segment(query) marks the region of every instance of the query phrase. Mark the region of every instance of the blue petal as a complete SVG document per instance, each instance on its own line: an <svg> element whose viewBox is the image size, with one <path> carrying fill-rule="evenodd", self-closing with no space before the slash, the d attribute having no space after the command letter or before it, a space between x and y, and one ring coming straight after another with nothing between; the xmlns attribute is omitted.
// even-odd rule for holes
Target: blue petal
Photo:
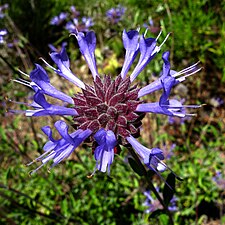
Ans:
<svg viewBox="0 0 225 225"><path fill-rule="evenodd" d="M78 32L76 36L78 41L78 44L80 48L80 50L86 61L91 71L94 78L94 80L97 75L98 77L98 73L97 70L95 57L94 53L96 46L96 37L94 32L92 31L86 33L86 37L84 33L80 32Z"/></svg>
<svg viewBox="0 0 225 225"><path fill-rule="evenodd" d="M70 69L70 64L68 56L66 52L65 46L64 48L63 46L60 53L56 52L49 53L52 59L55 63L58 66L59 70L55 70L57 73L65 78L75 84L81 88L85 89L85 87L84 83L73 74Z"/></svg>
<svg viewBox="0 0 225 225"><path fill-rule="evenodd" d="M150 154L151 154L151 150L147 148L138 142L134 137L130 135L130 136L126 138L127 140L132 146L138 154L143 160L148 159Z"/></svg>
<svg viewBox="0 0 225 225"><path fill-rule="evenodd" d="M105 132L104 128L100 129L99 132L98 130L94 136L94 138L98 144L99 145L101 145L105 143L106 131Z"/></svg>
<svg viewBox="0 0 225 225"><path fill-rule="evenodd" d="M151 169L152 169L157 172L157 170L155 170L155 168L157 169L158 164L160 164L160 161L164 159L163 153L162 150L157 148L149 149L139 143L134 137L130 135L130 136L126 138L129 143L131 144L134 149L143 160L146 165Z"/></svg>
<svg viewBox="0 0 225 225"><path fill-rule="evenodd" d="M88 129L83 131L84 130L78 130L69 135L68 131L68 127L65 123L64 121L56 121L55 126L58 131L62 137L61 139L57 140L53 139L52 136L52 132L48 126L42 128L43 132L47 135L50 141L47 142L44 147L45 153L40 156L35 160L40 161L42 161L42 165L48 162L49 160L53 159L54 162L50 168L51 168L61 162L63 159L68 157L85 139L89 137L92 132L92 131ZM37 170L43 166L43 165L34 170L33 172L37 171Z"/></svg>
<svg viewBox="0 0 225 225"><path fill-rule="evenodd" d="M170 76L170 68L169 55L170 55L169 51L165 52L164 51L162 58L164 62L163 66L163 70L162 75L160 78L146 86L140 89L139 93L138 91L138 96L139 98L151 93L155 91L159 90L163 88L161 81L163 81L165 83L169 82L167 80L167 79L171 79L171 77L174 81L175 82L175 78L172 78L171 74ZM174 85L178 83L173 83L175 84Z"/></svg>
<svg viewBox="0 0 225 225"><path fill-rule="evenodd" d="M68 108L63 106L49 104L46 100L44 94L42 93L44 92L39 90L35 93L34 98L34 102L30 105L36 109L34 110L27 110L25 111L26 116L40 116L57 115L73 115L71 116L78 115L78 114L76 110L72 108Z"/></svg>
<svg viewBox="0 0 225 225"><path fill-rule="evenodd" d="M138 47L138 41L139 35L138 31L134 30L127 32L124 29L122 39L123 37L123 43L124 47L126 50L125 58L121 73L121 77L124 79L133 62L136 57L139 50Z"/></svg>
<svg viewBox="0 0 225 225"><path fill-rule="evenodd" d="M152 38L149 38L145 39L144 36L141 36L140 39L140 45L139 43L140 48L140 52L141 54L138 63L135 68L130 77L131 82L133 82L135 79L145 67L154 57L156 55L156 51L155 53L154 50L156 46L156 39Z"/></svg>
<svg viewBox="0 0 225 225"><path fill-rule="evenodd" d="M30 73L30 79L40 88L44 91L44 93L50 96L61 100L69 103L72 104L74 103L72 98L63 93L59 91L54 87L50 84L50 81L46 72L40 65L36 64L36 68Z"/></svg>
<svg viewBox="0 0 225 225"><path fill-rule="evenodd" d="M146 113L148 112L160 114L164 114L170 116L171 116L174 114L165 108L167 107L161 107L159 103L160 102L155 102L153 103L147 103L139 104L136 109L135 111L138 112L146 112Z"/></svg>
<svg viewBox="0 0 225 225"><path fill-rule="evenodd" d="M104 129L100 129L94 136L95 140L100 145L96 147L94 154L96 162L96 169L100 170L102 172L106 172L108 165L108 173L110 173L110 165L112 164L114 157L114 147L116 146L117 142L115 134L111 131L110 130L106 131ZM96 172L94 171L92 175Z"/></svg>

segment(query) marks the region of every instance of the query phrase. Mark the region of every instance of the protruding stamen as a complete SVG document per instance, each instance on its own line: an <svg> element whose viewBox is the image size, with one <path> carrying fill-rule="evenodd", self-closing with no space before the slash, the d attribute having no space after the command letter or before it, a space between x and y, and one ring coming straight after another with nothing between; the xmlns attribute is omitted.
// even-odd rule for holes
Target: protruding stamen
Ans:
<svg viewBox="0 0 225 225"><path fill-rule="evenodd" d="M198 115L195 113L196 114L192 113L194 114L189 113L191 114L185 114L185 116L197 117L196 116Z"/></svg>
<svg viewBox="0 0 225 225"><path fill-rule="evenodd" d="M41 60L49 67L53 70L56 71L57 69L50 65L46 60L41 57L39 59Z"/></svg>
<svg viewBox="0 0 225 225"><path fill-rule="evenodd" d="M147 34L148 30L148 28L147 28L144 33L144 38Z"/></svg>
<svg viewBox="0 0 225 225"><path fill-rule="evenodd" d="M184 180L178 176L170 167L161 160L156 157L155 157L159 162L160 163L174 174L175 177L179 180Z"/></svg>
<svg viewBox="0 0 225 225"><path fill-rule="evenodd" d="M160 45L159 48L161 48L167 40L171 34L171 33L172 32L168 33L164 40Z"/></svg>
<svg viewBox="0 0 225 225"><path fill-rule="evenodd" d="M183 76L177 79L176 80L180 82L186 79L186 77L188 77L200 71L203 67L202 67L198 69L189 74Z"/></svg>
<svg viewBox="0 0 225 225"><path fill-rule="evenodd" d="M161 29L157 37L156 38L156 42L158 40L162 33L162 29Z"/></svg>
<svg viewBox="0 0 225 225"><path fill-rule="evenodd" d="M190 71L200 63L200 61L198 61L198 62L192 65L191 66L184 69L172 75L174 77L176 77Z"/></svg>
<svg viewBox="0 0 225 225"><path fill-rule="evenodd" d="M31 170L29 173L30 176L38 170L46 164L42 164L34 170Z"/></svg>
<svg viewBox="0 0 225 225"><path fill-rule="evenodd" d="M17 71L26 76L28 77L30 76L19 69L17 69Z"/></svg>
<svg viewBox="0 0 225 225"><path fill-rule="evenodd" d="M29 166L34 163L37 162L35 158L34 160L27 164L25 165L28 166Z"/></svg>
<svg viewBox="0 0 225 225"><path fill-rule="evenodd" d="M95 175L93 174L89 175L87 175L87 178L90 179Z"/></svg>
<svg viewBox="0 0 225 225"><path fill-rule="evenodd" d="M29 82L21 79L22 80L12 79L11 81L22 84L22 85L27 86L31 88L31 86Z"/></svg>
<svg viewBox="0 0 225 225"><path fill-rule="evenodd" d="M200 108L203 106L201 105L184 105L180 106L169 106L170 109L175 109L190 108ZM160 106L167 107L168 107L168 105L162 105Z"/></svg>

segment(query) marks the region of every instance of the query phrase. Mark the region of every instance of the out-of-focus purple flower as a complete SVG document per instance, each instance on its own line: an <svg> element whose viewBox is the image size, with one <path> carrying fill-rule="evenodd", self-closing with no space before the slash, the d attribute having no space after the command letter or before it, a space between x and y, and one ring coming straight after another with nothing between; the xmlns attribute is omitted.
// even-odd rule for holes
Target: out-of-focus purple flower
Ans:
<svg viewBox="0 0 225 225"><path fill-rule="evenodd" d="M72 12L72 17L75 18L79 17L80 13L81 12L77 11L75 6L71 6L70 8L71 14Z"/></svg>
<svg viewBox="0 0 225 225"><path fill-rule="evenodd" d="M52 44L48 44L48 48L49 47L51 51L56 52L59 50ZM59 49L65 48L67 46L67 42L64 42L61 44L61 48Z"/></svg>
<svg viewBox="0 0 225 225"><path fill-rule="evenodd" d="M209 100L210 105L211 105L216 108L219 107L224 104L224 100L218 97L214 97Z"/></svg>
<svg viewBox="0 0 225 225"><path fill-rule="evenodd" d="M62 24L66 19L68 15L68 13L62 12L57 16L53 17L50 22L51 25L57 25L57 26Z"/></svg>
<svg viewBox="0 0 225 225"><path fill-rule="evenodd" d="M6 8L7 10L9 6L6 2L6 4L0 6L0 19L4 18L5 16L4 10L5 12Z"/></svg>
<svg viewBox="0 0 225 225"><path fill-rule="evenodd" d="M154 34L154 33L158 33L160 31L160 27L154 25L154 21L150 18L148 21L148 23L145 23L144 22L143 27L148 29L150 32Z"/></svg>
<svg viewBox="0 0 225 225"><path fill-rule="evenodd" d="M52 159L54 166L70 155L78 145L85 141L91 142L96 162L96 166L93 175L97 169L103 172L109 171L114 158L115 149L120 149L120 145L134 149L148 168L155 171L160 177L160 173L166 169L172 170L163 162L164 158L162 150L158 148L149 149L139 143L136 139L140 134L141 121L149 110L143 103L140 96L145 95L157 90L163 89L163 93L160 99L159 103L147 103L152 104L150 108L152 113L161 113L173 116L180 116L180 110L184 107L180 102L173 100L168 100L169 95L172 87L178 83L184 80L186 76L179 78L174 77L171 75L167 52L163 54L164 65L163 68L163 75L144 91L132 83L141 72L160 50L168 35L161 45L157 45L158 38L147 38L143 35L140 36L138 31L124 31L122 37L125 50L126 50L124 63L120 74L114 80L108 74L101 78L98 72L95 56L96 40L96 34L92 31L84 33L80 32L76 29L74 34L77 40L80 51L89 67L93 80L93 85L86 84L77 77L70 69L70 62L64 46L60 52L56 51L51 52L49 55L58 68L53 67L43 59L46 65L59 75L71 82L82 90L71 97L56 89L51 83L46 71L40 65L36 64L36 68L28 76L31 81L19 79L15 81L34 89L33 104L25 104L34 108L33 110L26 110L24 111L27 116L63 115L73 117L73 128L78 129L73 133L69 134L67 124L60 120L55 123L55 126L62 138L58 140L53 139L51 130L48 126L43 128L44 133L48 136L49 140L44 147L45 153L36 159L36 161L41 161L42 165L38 169ZM138 62L130 76L128 76L128 72L138 53L140 53ZM46 95L62 101L63 104L52 104L47 101ZM192 68L192 74L198 71ZM198 108L195 105L190 107Z"/></svg>
<svg viewBox="0 0 225 225"><path fill-rule="evenodd" d="M165 158L166 159L170 159L174 154L173 150L176 148L176 144L172 144L171 146L167 148L166 145L163 149L163 154Z"/></svg>
<svg viewBox="0 0 225 225"><path fill-rule="evenodd" d="M151 213L159 209L163 209L163 207L160 203L158 199L154 199L152 195L151 197L151 192L149 191L145 191L144 194L146 197L146 199L144 203L142 204L147 207L148 207L145 211L146 214ZM170 202L168 208L171 212L177 211L178 209L176 205L177 199L176 197L173 197ZM159 192L159 188L157 187L156 186L156 190ZM161 193L158 194L162 195L161 194Z"/></svg>
<svg viewBox="0 0 225 225"><path fill-rule="evenodd" d="M225 188L225 180L222 173L220 171L216 171L216 173L214 177L212 179L217 185L220 189L224 190Z"/></svg>
<svg viewBox="0 0 225 225"><path fill-rule="evenodd" d="M115 24L119 22L122 18L122 17L124 14L126 10L126 8L119 5L120 6L115 7L117 8L112 8L107 11L106 14L107 17L110 22L110 23Z"/></svg>
<svg viewBox="0 0 225 225"><path fill-rule="evenodd" d="M75 18L71 21L68 22L65 27L70 33L84 32L88 32L90 27L92 27L94 24L92 18L88 17L82 17L81 20L77 18Z"/></svg>
<svg viewBox="0 0 225 225"><path fill-rule="evenodd" d="M8 33L6 29L2 29L1 31L0 29L0 44L2 44L6 41L4 41L4 36L8 34L6 33Z"/></svg>

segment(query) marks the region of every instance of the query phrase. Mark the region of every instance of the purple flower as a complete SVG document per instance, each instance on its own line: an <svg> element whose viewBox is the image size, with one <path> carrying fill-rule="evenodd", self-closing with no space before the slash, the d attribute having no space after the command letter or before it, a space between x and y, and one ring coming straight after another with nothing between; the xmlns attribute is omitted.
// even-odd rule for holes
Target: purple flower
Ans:
<svg viewBox="0 0 225 225"><path fill-rule="evenodd" d="M216 173L214 177L212 179L216 184L218 187L219 188L223 190L225 189L225 178L224 180L223 175L220 171L216 171Z"/></svg>
<svg viewBox="0 0 225 225"><path fill-rule="evenodd" d="M107 167L108 165L108 174L110 174L110 165L112 164L114 157L114 148L117 144L117 140L115 134L110 130L107 131L103 129L99 129L94 136L95 141L96 141L98 146L96 148L94 152L94 154L96 162L96 169L97 169L102 172L106 172ZM94 170L94 172L92 175L96 172Z"/></svg>
<svg viewBox="0 0 225 225"><path fill-rule="evenodd" d="M136 109L137 112L149 112L153 113L162 114L170 116L184 117L187 116L192 116L195 114L187 114L185 109L188 108L199 108L202 106L200 105L182 105L182 102L175 99L173 99L169 100L169 96L172 88L175 84L175 80L172 78L165 81L168 83L164 83L162 79L161 81L163 90L163 93L160 98L159 102L139 104Z"/></svg>
<svg viewBox="0 0 225 225"><path fill-rule="evenodd" d="M34 173L35 172L44 165L50 160L52 159L53 163L49 169L50 169L59 163L64 159L68 157L81 143L91 135L92 131L89 129L83 130L79 129L76 131L70 134L68 132L68 125L63 121L60 120L55 123L55 127L62 138L58 140L55 140L52 136L52 132L50 127L48 126L42 127L42 130L46 135L49 139L49 141L45 144L43 148L45 152L31 163L27 164L28 166L35 162L41 161L43 163L37 169L33 170L30 174Z"/></svg>
<svg viewBox="0 0 225 225"><path fill-rule="evenodd" d="M149 213L148 214L155 211L159 209L163 209L163 208L158 199L154 199L151 195L151 192L149 191L145 191L144 194L146 197L146 199L144 203L142 204L147 207L148 207L145 211L145 213ZM170 202L168 208L171 212L177 211L178 209L176 205L177 199L176 197L173 197ZM159 192L159 188L157 187L156 186L156 190ZM162 195L161 194L161 193L158 194Z"/></svg>
<svg viewBox="0 0 225 225"><path fill-rule="evenodd" d="M81 12L77 11L75 6L72 6L71 5L70 10L72 14L73 18L75 18L79 17L80 13Z"/></svg>
<svg viewBox="0 0 225 225"><path fill-rule="evenodd" d="M168 149L165 145L165 148L163 150L164 155L166 159L170 159L174 154L174 152L173 152L176 147L176 144L172 144Z"/></svg>
<svg viewBox="0 0 225 225"><path fill-rule="evenodd" d="M52 52L56 52L59 50L57 48L59 47L56 47L52 44L48 44L48 46ZM61 51L63 47L64 49L67 45L67 42L63 42L60 47Z"/></svg>
<svg viewBox="0 0 225 225"><path fill-rule="evenodd" d="M162 150L158 148L149 149L139 143L136 138L140 136L141 121L144 117L146 112L150 112L164 114L171 116L185 116L181 109L188 107L197 108L200 106L184 106L177 100L169 100L170 91L173 86L185 79L186 75L180 78L175 78L187 71L192 70L191 74L198 71L191 68L176 74L171 71L168 59L168 52L163 54L164 65L163 68L163 74L158 81L154 81L152 85L143 90L132 84L135 79L160 50L168 35L163 42L158 47L157 43L160 33L157 38L147 38L143 35L139 35L139 31L131 30L133 31L123 32L123 43L126 50L124 64L120 73L114 80L108 74L101 78L98 72L95 59L96 37L94 32L90 32L84 33L76 31L75 34L81 53L84 57L91 71L93 80L93 85L83 83L70 69L70 62L65 48L63 46L60 52L54 51L49 55L58 68L52 66L44 60L45 64L49 67L56 73L81 88L81 91L75 94L71 97L53 87L46 72L40 65L36 64L36 68L29 75L23 74L29 77L31 81L19 79L15 81L34 89L33 104L26 104L34 109L24 111L25 115L30 116L43 116L54 115L73 116L73 122L72 127L78 130L70 134L68 132L68 125L64 122L60 120L55 123L55 126L62 138L58 140L53 139L50 127L45 127L42 129L49 139L44 147L45 153L35 160L43 163L35 171L52 159L54 166L70 155L78 145L86 141L91 142L96 162L96 166L92 176L97 170L110 173L110 167L114 159L114 155L116 149L120 149L120 145L132 147L140 157L143 162L149 169L153 170L161 177L160 173L166 169L172 170L163 162L164 158ZM164 90L159 102L154 103L144 103L139 97L160 89ZM45 95L61 100L63 104L59 105L54 105L47 101ZM132 73L128 77L128 71L139 53L139 59Z"/></svg>
<svg viewBox="0 0 225 225"><path fill-rule="evenodd" d="M117 8L112 8L107 11L106 14L107 17L109 21L113 24L115 24L119 22L122 18L122 17L124 14L126 10L126 8L119 5L120 6L115 7Z"/></svg>
<svg viewBox="0 0 225 225"><path fill-rule="evenodd" d="M62 12L57 16L53 17L50 22L51 25L56 25L57 26L62 24L66 19L68 15L67 13L63 12Z"/></svg>
<svg viewBox="0 0 225 225"><path fill-rule="evenodd" d="M0 29L0 44L2 44L6 41L4 41L4 36L8 34L6 33L8 33L6 29L2 29L1 31Z"/></svg>
<svg viewBox="0 0 225 225"><path fill-rule="evenodd" d="M88 32L90 27L92 27L94 24L92 18L88 17L82 17L81 20L77 18L72 19L74 20L68 22L65 27L67 31L68 30L70 33L74 33L76 34L78 32Z"/></svg>
<svg viewBox="0 0 225 225"><path fill-rule="evenodd" d="M148 23L144 23L143 26L145 28L149 30L150 30L150 32L154 34L154 33L158 33L160 31L160 27L159 26L155 26L154 23L154 22L151 18L150 20L149 18Z"/></svg>
<svg viewBox="0 0 225 225"><path fill-rule="evenodd" d="M216 108L219 107L224 104L224 100L219 97L212 97L209 101L210 105L211 105Z"/></svg>
<svg viewBox="0 0 225 225"><path fill-rule="evenodd" d="M5 16L4 10L5 12L6 8L7 10L9 6L6 2L6 4L0 6L0 19L4 18Z"/></svg>

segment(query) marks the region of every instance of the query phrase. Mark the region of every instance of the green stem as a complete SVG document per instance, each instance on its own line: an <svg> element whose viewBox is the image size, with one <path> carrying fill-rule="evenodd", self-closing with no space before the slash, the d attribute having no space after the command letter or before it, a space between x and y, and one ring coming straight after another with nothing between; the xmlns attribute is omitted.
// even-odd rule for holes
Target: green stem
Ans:
<svg viewBox="0 0 225 225"><path fill-rule="evenodd" d="M154 193L156 197L159 201L160 203L163 207L165 211L169 217L170 223L172 225L174 224L172 216L169 210L168 209L168 208L164 202L162 198L157 191L149 178L147 171L143 164L141 162L139 158L133 149L134 148L128 147L128 149L131 154L137 163L138 163L139 167L142 171L147 183L148 183L150 190Z"/></svg>

